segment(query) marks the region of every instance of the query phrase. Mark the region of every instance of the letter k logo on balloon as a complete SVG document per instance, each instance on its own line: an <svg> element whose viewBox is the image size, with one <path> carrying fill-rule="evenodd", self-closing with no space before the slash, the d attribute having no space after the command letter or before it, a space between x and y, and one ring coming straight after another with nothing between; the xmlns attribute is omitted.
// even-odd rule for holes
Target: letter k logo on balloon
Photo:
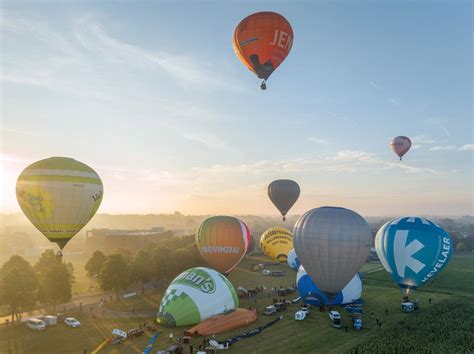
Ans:
<svg viewBox="0 0 474 354"><path fill-rule="evenodd" d="M400 277L405 277L405 273L406 267L410 268L416 273L422 270L426 265L412 256L420 250L426 246L416 239L411 242L407 245L407 239L409 230L397 230L395 234L394 251L394 256L397 272Z"/></svg>

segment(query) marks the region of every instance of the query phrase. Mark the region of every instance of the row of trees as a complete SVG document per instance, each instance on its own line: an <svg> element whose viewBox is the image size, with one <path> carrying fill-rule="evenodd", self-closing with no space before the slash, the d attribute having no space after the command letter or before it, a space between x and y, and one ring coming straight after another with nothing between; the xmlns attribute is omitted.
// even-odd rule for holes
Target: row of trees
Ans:
<svg viewBox="0 0 474 354"><path fill-rule="evenodd" d="M72 284L74 282L73 267L71 263L66 263L51 250L46 250L41 256L34 266L20 256L15 255L3 264L0 270L0 304L8 306L13 322L16 315L32 308L38 303L53 306L53 311L55 312L57 304L70 301Z"/></svg>
<svg viewBox="0 0 474 354"><path fill-rule="evenodd" d="M104 290L115 290L117 297L120 292L135 283L140 285L143 293L145 290L145 284L153 280L159 280L166 283L173 279L177 275L188 268L205 265L194 242L194 236L176 237L165 239L160 242L149 244L146 249L141 250L134 255L127 250L119 249L113 254L106 256L102 251L96 251L86 263L85 268L89 276L98 278L99 285Z"/></svg>
<svg viewBox="0 0 474 354"><path fill-rule="evenodd" d="M140 284L142 291L146 290L144 285L152 280L160 280L162 284L168 282L181 272L192 267L205 265L194 242L194 236L166 238L156 243L149 244L146 248L132 255L128 250L121 249L110 255L106 255L100 251L96 251L88 261L85 268L89 276L96 277L101 288L107 291L115 291L117 296L123 290L134 284ZM70 301L72 296L71 290L74 279L72 263L65 262L51 250L46 250L33 266L21 256L14 255L0 268L0 305L8 305L13 323L16 314L32 309L36 304L51 305L56 313L56 305Z"/></svg>

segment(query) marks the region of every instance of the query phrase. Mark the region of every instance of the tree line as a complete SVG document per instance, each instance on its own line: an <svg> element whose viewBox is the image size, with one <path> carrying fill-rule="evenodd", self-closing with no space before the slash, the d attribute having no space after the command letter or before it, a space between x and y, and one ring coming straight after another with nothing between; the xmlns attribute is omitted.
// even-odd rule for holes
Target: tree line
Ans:
<svg viewBox="0 0 474 354"><path fill-rule="evenodd" d="M122 291L135 284L141 287L143 293L145 289L145 284L153 280L159 280L162 285L167 285L176 275L189 268L199 266L204 266L204 262L200 256L194 241L194 235L168 238L147 245L146 249L139 250L135 255L125 249L119 249L108 255L100 251L94 252L85 266L88 276L97 279L99 286L106 291L115 291L117 298ZM72 297L71 289L74 282L74 272L73 265L69 262L65 262L50 249L43 252L41 256L33 266L21 256L14 255L0 267L0 305L7 306L13 323L16 315L33 308L37 305L51 305L56 312L56 305L70 301Z"/></svg>
<svg viewBox="0 0 474 354"><path fill-rule="evenodd" d="M145 290L145 284L153 280L160 280L162 284L166 284L183 271L190 268L205 265L197 249L194 239L194 235L169 238L160 241L148 244L146 248L139 251L133 255L129 250L121 249L107 256L102 251L95 251L84 267L90 277L96 277L101 288L107 291L115 291L117 298L119 293L134 284L139 284L143 293Z"/></svg>
<svg viewBox="0 0 474 354"><path fill-rule="evenodd" d="M5 262L0 269L0 305L8 306L9 312L11 316L11 321L14 322L15 316L25 311L32 309L36 304L51 305L54 311L56 310L56 305L70 300L72 296L71 289L74 281L73 268L71 262L65 262L55 254L53 250L45 250L39 259L33 266L21 256L15 255Z"/></svg>

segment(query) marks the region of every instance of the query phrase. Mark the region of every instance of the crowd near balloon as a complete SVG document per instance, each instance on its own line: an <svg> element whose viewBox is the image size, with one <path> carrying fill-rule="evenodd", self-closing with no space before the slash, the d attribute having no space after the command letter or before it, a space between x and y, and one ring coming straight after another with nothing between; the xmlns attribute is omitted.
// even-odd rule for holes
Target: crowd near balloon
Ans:
<svg viewBox="0 0 474 354"><path fill-rule="evenodd" d="M305 185L301 190L299 184L293 180L283 178L272 181L267 188L268 202L273 204L281 215L286 227L276 225L262 233L260 240L260 249L266 256L295 270L295 282L303 302L316 306L335 306L359 301L362 295L362 282L359 273L370 252L373 241L372 231L365 219L357 212L346 208L316 205L299 217L294 225L289 224L286 217L299 198L304 198ZM239 307L239 300L234 287L227 277L240 263L250 250L251 232L245 221L234 216L216 215L205 219L196 230L195 241L199 252L208 267L191 268L178 275L167 288L158 311L157 322L165 326L181 326L194 325L211 317ZM92 168L81 162L65 157L53 157L30 164L18 177L16 192L18 202L25 215L41 233L62 250L71 238L79 232L97 212L103 198L104 189L100 177ZM375 239L376 251L384 267L402 291L404 300L408 300L409 293L431 280L447 266L452 253L451 237L440 227L431 221L419 217L407 216L390 221L379 229ZM233 37L233 45L236 55L249 70L262 80L262 89L266 89L266 82L292 50L294 37L291 25L282 15L272 12L259 12L246 17L238 24ZM401 160L412 146L407 136L397 136L390 141L390 146Z"/></svg>

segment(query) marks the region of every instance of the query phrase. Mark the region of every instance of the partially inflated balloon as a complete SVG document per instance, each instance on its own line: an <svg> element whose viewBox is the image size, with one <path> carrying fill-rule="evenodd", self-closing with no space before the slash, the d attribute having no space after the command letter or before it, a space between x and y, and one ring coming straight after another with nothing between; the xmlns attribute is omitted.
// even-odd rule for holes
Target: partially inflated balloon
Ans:
<svg viewBox="0 0 474 354"><path fill-rule="evenodd" d="M295 270L298 270L301 264L298 258L294 249L291 249L288 254L287 262L290 267Z"/></svg>
<svg viewBox="0 0 474 354"><path fill-rule="evenodd" d="M408 295L409 291L421 286L438 274L448 263L452 254L452 240L448 233L433 222L419 217L404 217L390 221L381 227L376 236L375 242L375 246L378 256L385 268L391 275L394 280L402 290L404 295Z"/></svg>
<svg viewBox="0 0 474 354"><path fill-rule="evenodd" d="M241 220L231 216L213 216L203 221L196 231L196 244L201 255L208 265L222 273L228 274L238 265L245 255L250 244L251 238L250 232L246 224Z"/></svg>
<svg viewBox="0 0 474 354"><path fill-rule="evenodd" d="M293 248L292 235L291 231L281 227L274 227L265 231L262 235L260 239L260 247L264 254L268 256L281 262L285 262L288 256L288 252Z"/></svg>
<svg viewBox="0 0 474 354"><path fill-rule="evenodd" d="M338 305L351 303L357 300L361 297L362 289L362 282L358 272L350 281L331 301L330 297L319 289L307 273L303 266L300 266L296 278L297 290L304 303L314 306L327 305Z"/></svg>
<svg viewBox="0 0 474 354"><path fill-rule="evenodd" d="M232 284L223 275L212 269L201 267L189 269L177 276L169 286L164 295L160 305L156 321L168 327L190 325L198 323L210 317L235 308L239 306L239 302L237 294Z"/></svg>
<svg viewBox="0 0 474 354"><path fill-rule="evenodd" d="M101 179L95 171L85 164L70 158L60 157L54 157L38 161L28 166L19 176L16 185L16 193L18 202L24 213L37 229L52 242L57 243L62 250L67 242L83 228L94 215L101 204L103 192L103 187Z"/></svg>
<svg viewBox="0 0 474 354"><path fill-rule="evenodd" d="M293 32L291 26L287 20L279 14L271 12L260 12L251 15L243 19L238 25L234 32L233 45L236 54L245 66L261 79L267 80L277 67L282 63L289 53L292 47L293 41ZM265 89L264 82L261 89Z"/></svg>
<svg viewBox="0 0 474 354"><path fill-rule="evenodd" d="M309 211L299 218L294 227L293 239L294 247L300 261L319 289L334 297L349 282L360 269L365 262L369 254L372 241L372 234L369 226L362 216L348 209L336 207L321 207Z"/></svg>
<svg viewBox="0 0 474 354"><path fill-rule="evenodd" d="M400 160L402 160L402 157L407 153L411 146L411 141L408 137L404 136L400 136L393 138L390 142L390 146L395 153L399 156Z"/></svg>
<svg viewBox="0 0 474 354"><path fill-rule="evenodd" d="M285 217L288 212L297 200L300 194L300 187L296 182L291 180L282 179L273 181L268 187L267 191L270 199L280 212L283 217L284 222L285 221Z"/></svg>

